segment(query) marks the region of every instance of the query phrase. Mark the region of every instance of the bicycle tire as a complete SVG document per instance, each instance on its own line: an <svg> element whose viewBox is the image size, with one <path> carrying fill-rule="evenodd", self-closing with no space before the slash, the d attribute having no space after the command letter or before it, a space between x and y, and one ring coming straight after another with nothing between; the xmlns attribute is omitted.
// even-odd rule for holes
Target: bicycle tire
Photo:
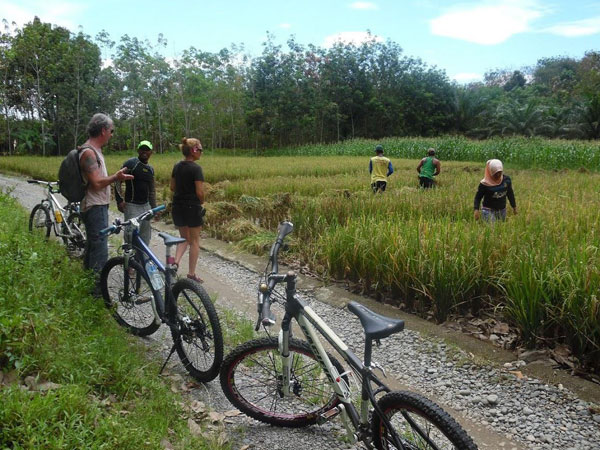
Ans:
<svg viewBox="0 0 600 450"><path fill-rule="evenodd" d="M379 407L391 423L405 448L412 449L446 449L477 450L477 446L464 430L453 418L434 402L418 394L405 391L393 391L381 397L377 403ZM390 436L388 431L380 417L375 412L372 416L372 427L373 445L380 450L385 450L396 448L390 440Z"/></svg>
<svg viewBox="0 0 600 450"><path fill-rule="evenodd" d="M79 212L73 212L66 218L71 230L72 237L69 238L67 244L67 248L70 255L76 258L82 258L85 251L86 239L87 239L82 217Z"/></svg>
<svg viewBox="0 0 600 450"><path fill-rule="evenodd" d="M174 284L172 289L177 327L171 327L172 336L177 353L181 361L188 372L193 378L201 382L207 382L213 380L218 374L223 358L223 336L217 312L208 294L202 286L188 279L181 279Z"/></svg>
<svg viewBox="0 0 600 450"><path fill-rule="evenodd" d="M278 338L272 337L253 340L236 347L226 358L220 371L220 380L223 392L233 405L248 416L265 423L290 428L305 427L316 423L320 415L336 406L339 401L326 375L307 342L291 338L289 346L292 372L291 376L293 396L283 397L281 390L281 365L277 363L279 357ZM339 373L344 373L340 363L328 353L330 360Z"/></svg>
<svg viewBox="0 0 600 450"><path fill-rule="evenodd" d="M105 304L112 313L117 322L131 333L138 336L146 336L155 332L161 325L156 323L152 302L154 295L150 282L145 272L139 263L132 259L129 260L129 267L125 275L124 256L118 256L109 259L102 269L100 279L101 289Z"/></svg>
<svg viewBox="0 0 600 450"><path fill-rule="evenodd" d="M50 217L50 213L47 207L41 203L34 206L31 212L29 220L29 231L37 230L45 234L45 238L49 238L51 231L52 226L52 222ZM43 230L45 227L45 233Z"/></svg>

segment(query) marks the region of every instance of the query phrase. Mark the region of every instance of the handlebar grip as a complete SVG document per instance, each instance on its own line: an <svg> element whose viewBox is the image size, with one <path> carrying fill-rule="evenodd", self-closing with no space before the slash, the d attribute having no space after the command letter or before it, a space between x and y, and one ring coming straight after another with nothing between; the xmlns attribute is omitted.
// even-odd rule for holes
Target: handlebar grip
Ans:
<svg viewBox="0 0 600 450"><path fill-rule="evenodd" d="M156 207L151 210L153 214L155 214L166 209L166 205L164 204Z"/></svg>
<svg viewBox="0 0 600 450"><path fill-rule="evenodd" d="M275 318L273 314L270 309L270 303L268 297L263 295L263 299L261 315L261 322L264 327L271 326L275 324Z"/></svg>
<svg viewBox="0 0 600 450"><path fill-rule="evenodd" d="M118 228L114 225L112 225L108 227L99 231L99 234L102 236L109 234L112 234Z"/></svg>
<svg viewBox="0 0 600 450"><path fill-rule="evenodd" d="M38 184L38 180L29 179L28 178L27 183L34 184Z"/></svg>

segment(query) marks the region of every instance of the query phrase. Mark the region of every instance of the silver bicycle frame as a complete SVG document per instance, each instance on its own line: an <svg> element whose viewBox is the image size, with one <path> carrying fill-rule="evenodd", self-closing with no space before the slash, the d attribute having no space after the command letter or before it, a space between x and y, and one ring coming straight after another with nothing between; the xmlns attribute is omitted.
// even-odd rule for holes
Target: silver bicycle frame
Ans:
<svg viewBox="0 0 600 450"><path fill-rule="evenodd" d="M348 347L322 319L308 306L304 306L298 313L295 318L309 344L341 403L338 407L348 435L354 442L358 441L355 432L355 428L349 414L357 415L356 409L352 403L352 398L350 387L343 377L350 372L340 374L329 358L319 338L318 331L350 365L352 371L362 384L362 378L358 373L364 366L361 362ZM290 392L291 381L291 370L289 346L290 331L281 329L278 338L279 351L282 359L283 391L284 396L295 395ZM361 397L359 424L367 424L369 419L369 402Z"/></svg>
<svg viewBox="0 0 600 450"><path fill-rule="evenodd" d="M64 237L69 238L73 233L71 227L67 221L66 209L62 208L60 204L54 195L50 190L50 184L48 183L47 195L45 201L41 201L48 204L52 215L52 225L56 236L60 237ZM59 223L63 225L67 228L69 234L64 234L58 225ZM60 223L57 219L56 210L60 213L61 220Z"/></svg>

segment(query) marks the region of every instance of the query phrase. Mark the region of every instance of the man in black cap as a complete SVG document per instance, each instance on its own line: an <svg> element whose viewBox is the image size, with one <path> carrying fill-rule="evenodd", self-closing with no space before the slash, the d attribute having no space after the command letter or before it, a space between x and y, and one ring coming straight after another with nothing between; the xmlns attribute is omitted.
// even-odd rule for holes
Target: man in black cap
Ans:
<svg viewBox="0 0 600 450"><path fill-rule="evenodd" d="M134 179L125 181L125 194L123 195L121 189L121 182L115 183L115 198L119 211L123 212L125 221L135 217L151 208L156 207L156 199L154 175L154 170L152 166L148 164L153 148L151 142L144 140L138 144L138 157L131 158L124 162L123 167L128 169L128 174L134 175ZM148 245L151 237L151 232L150 221L146 220L140 223L140 236Z"/></svg>
<svg viewBox="0 0 600 450"><path fill-rule="evenodd" d="M383 156L384 151L382 145L377 145L375 148L376 155L370 159L369 167L369 171L371 175L371 187L374 193L381 192L381 193L385 191L387 183L387 179L393 172L393 167L391 162L388 158Z"/></svg>

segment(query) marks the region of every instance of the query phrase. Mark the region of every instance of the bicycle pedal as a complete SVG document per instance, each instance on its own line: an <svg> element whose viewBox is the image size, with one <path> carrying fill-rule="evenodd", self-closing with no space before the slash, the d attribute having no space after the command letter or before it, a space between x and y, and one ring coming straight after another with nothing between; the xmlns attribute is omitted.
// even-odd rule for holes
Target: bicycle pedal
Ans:
<svg viewBox="0 0 600 450"><path fill-rule="evenodd" d="M319 415L319 419L317 421L318 424L321 425L337 416L341 411L339 407L335 407Z"/></svg>

